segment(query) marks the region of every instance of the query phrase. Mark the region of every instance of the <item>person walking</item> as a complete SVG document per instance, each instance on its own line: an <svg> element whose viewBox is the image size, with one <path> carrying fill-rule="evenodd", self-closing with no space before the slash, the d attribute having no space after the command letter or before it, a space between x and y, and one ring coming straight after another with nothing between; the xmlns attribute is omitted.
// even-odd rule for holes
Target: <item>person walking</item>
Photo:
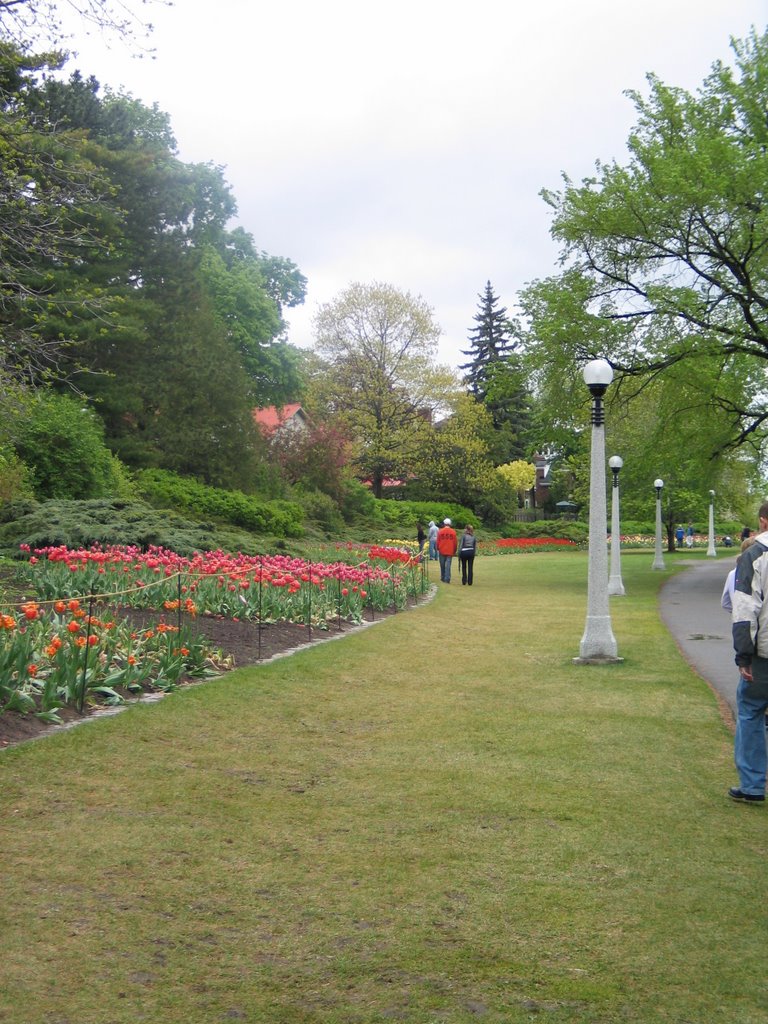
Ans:
<svg viewBox="0 0 768 1024"><path fill-rule="evenodd" d="M474 535L474 530L471 525L467 525L459 542L458 555L461 569L462 585L473 586L473 565L476 552L476 538Z"/></svg>
<svg viewBox="0 0 768 1024"><path fill-rule="evenodd" d="M686 530L685 539L685 543L688 548L692 548L694 543L694 529L693 524L689 522Z"/></svg>
<svg viewBox="0 0 768 1024"><path fill-rule="evenodd" d="M768 501L759 508L759 531L752 544L740 555L737 563L732 601L732 625L735 659L741 677L737 689L737 720L734 744L734 759L739 778L739 786L730 788L727 795L735 801L752 804L765 802L766 771L768 767L768 753L766 749L765 717L768 710L768 603L763 595L768 577Z"/></svg>
<svg viewBox="0 0 768 1024"><path fill-rule="evenodd" d="M427 539L427 535L424 530L422 523L420 521L417 525L417 533L418 555L420 559L422 555L425 543Z"/></svg>
<svg viewBox="0 0 768 1024"><path fill-rule="evenodd" d="M428 538L429 560L438 560L437 546L436 546L438 531L438 527L434 521L430 521L428 525Z"/></svg>
<svg viewBox="0 0 768 1024"><path fill-rule="evenodd" d="M682 548L683 544L684 536L685 532L681 523L675 531L676 545L678 549Z"/></svg>
<svg viewBox="0 0 768 1024"><path fill-rule="evenodd" d="M451 580L451 571L452 559L457 551L457 533L452 527L450 518L446 518L437 534L436 544L440 566L441 582L449 584Z"/></svg>

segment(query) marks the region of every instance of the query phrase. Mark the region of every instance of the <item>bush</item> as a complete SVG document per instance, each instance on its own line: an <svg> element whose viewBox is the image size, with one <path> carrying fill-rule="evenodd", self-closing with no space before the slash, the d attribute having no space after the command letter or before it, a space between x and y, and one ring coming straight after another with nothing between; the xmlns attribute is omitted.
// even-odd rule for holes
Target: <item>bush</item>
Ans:
<svg viewBox="0 0 768 1024"><path fill-rule="evenodd" d="M655 535L655 521L626 520L620 522L620 527L622 535Z"/></svg>
<svg viewBox="0 0 768 1024"><path fill-rule="evenodd" d="M49 392L38 395L34 401L25 406L16 425L13 443L18 457L30 471L33 492L36 498L84 499L108 496L126 487L126 477L121 465L105 444L103 424L91 410L65 396Z"/></svg>
<svg viewBox="0 0 768 1024"><path fill-rule="evenodd" d="M102 500L88 501L52 501L41 503L19 502L3 506L0 528L0 550L9 557L18 557L20 544L27 544L32 548L65 545L71 548L117 545L136 545L143 549L153 546L161 546L185 555L191 555L196 551L223 549L251 554L261 553L263 549L258 540L245 532L193 522L169 511L158 511L143 502Z"/></svg>
<svg viewBox="0 0 768 1024"><path fill-rule="evenodd" d="M338 507L330 496L318 490L305 490L300 487L295 487L292 492L296 500L301 506L307 519L312 523L321 528L329 537L340 536L344 530L344 523Z"/></svg>
<svg viewBox="0 0 768 1024"><path fill-rule="evenodd" d="M369 489L355 480L349 480L344 485L342 498L340 503L341 513L345 522L349 524L369 522L375 518L376 500Z"/></svg>
<svg viewBox="0 0 768 1024"><path fill-rule="evenodd" d="M303 514L301 507L294 502L274 501L265 502L240 492L214 488L165 470L140 470L136 475L136 484L139 495L156 508L169 508L180 509L193 516L205 520L213 518L256 533L269 534L278 537L301 537L304 533L302 524Z"/></svg>
<svg viewBox="0 0 768 1024"><path fill-rule="evenodd" d="M468 524L476 528L482 526L479 518L470 510L460 505L447 502L416 501L381 499L375 499L374 522L384 527L391 534L415 534L417 525L420 521L425 527L431 519L439 525L446 518L450 518L454 527L461 529Z"/></svg>

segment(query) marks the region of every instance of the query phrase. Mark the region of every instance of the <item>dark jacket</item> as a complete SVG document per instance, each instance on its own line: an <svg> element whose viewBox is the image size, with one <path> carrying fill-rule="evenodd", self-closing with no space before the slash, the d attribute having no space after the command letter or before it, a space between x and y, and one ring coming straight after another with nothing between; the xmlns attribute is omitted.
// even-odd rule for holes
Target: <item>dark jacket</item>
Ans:
<svg viewBox="0 0 768 1024"><path fill-rule="evenodd" d="M472 534L464 533L461 538L459 546L459 557L474 557L476 552L476 537Z"/></svg>

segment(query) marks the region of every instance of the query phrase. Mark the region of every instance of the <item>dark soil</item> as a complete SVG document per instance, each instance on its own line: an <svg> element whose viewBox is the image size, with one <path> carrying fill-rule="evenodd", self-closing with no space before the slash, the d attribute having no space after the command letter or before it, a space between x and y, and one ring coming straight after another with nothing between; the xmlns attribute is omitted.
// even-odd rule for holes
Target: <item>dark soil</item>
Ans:
<svg viewBox="0 0 768 1024"><path fill-rule="evenodd" d="M204 637L213 649L220 650L223 656L220 663L222 673L232 669L263 662L311 643L317 642L359 628L348 622L333 621L325 631L287 622L259 625L255 623L214 617L203 617L194 621L193 632ZM22 714L10 710L0 714L0 750L62 728L42 721L32 713ZM88 718L98 709L87 706L82 714L72 707L65 707L57 712L63 723L68 724ZM121 615L141 625L157 622L160 617L157 612L144 612L124 608ZM201 682L195 678L180 679L180 686ZM374 620L379 620L394 612L375 612ZM367 611L366 622L372 617ZM131 700L140 699L130 695Z"/></svg>

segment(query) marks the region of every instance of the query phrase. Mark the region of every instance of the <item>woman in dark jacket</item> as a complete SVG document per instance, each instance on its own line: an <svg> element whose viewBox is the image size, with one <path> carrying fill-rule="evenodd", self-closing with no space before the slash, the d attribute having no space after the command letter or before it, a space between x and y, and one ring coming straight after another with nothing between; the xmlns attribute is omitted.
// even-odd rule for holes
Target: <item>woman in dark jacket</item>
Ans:
<svg viewBox="0 0 768 1024"><path fill-rule="evenodd" d="M476 552L476 539L474 535L474 531L472 525L467 525L460 541L458 555L461 568L462 585L473 585L473 565Z"/></svg>

